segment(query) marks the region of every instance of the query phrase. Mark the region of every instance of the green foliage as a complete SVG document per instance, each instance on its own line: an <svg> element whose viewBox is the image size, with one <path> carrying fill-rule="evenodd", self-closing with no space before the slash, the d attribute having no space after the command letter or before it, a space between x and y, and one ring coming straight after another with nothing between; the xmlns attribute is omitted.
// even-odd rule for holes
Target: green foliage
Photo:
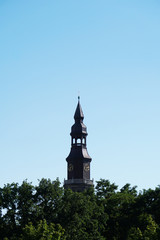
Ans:
<svg viewBox="0 0 160 240"><path fill-rule="evenodd" d="M33 185L25 180L22 184L18 189L17 207L18 214L17 215L17 219L22 228L23 227L29 222L33 220L34 214L34 193L35 189Z"/></svg>
<svg viewBox="0 0 160 240"><path fill-rule="evenodd" d="M100 179L100 181L97 181L96 190L97 191L97 195L98 199L101 199L109 197L114 194L115 194L117 189L118 189L118 186L113 183L112 185L109 181L110 180Z"/></svg>
<svg viewBox="0 0 160 240"><path fill-rule="evenodd" d="M5 185L3 188L0 188L0 239L4 240L30 240L35 239L82 240L160 240L160 189L159 185L155 190L150 189L137 193L136 187L132 187L128 183L118 191L118 186L104 179L98 180L95 190L91 188L81 193L64 190L61 186L59 180L52 181L49 179L41 179L36 187L24 180L21 185L14 183Z"/></svg>
<svg viewBox="0 0 160 240"><path fill-rule="evenodd" d="M127 240L143 240L143 235L140 229L135 227L132 227L129 231L128 237Z"/></svg>
<svg viewBox="0 0 160 240"><path fill-rule="evenodd" d="M143 214L139 216L139 225L143 226L142 227L141 229L138 227L132 227L129 232L127 240L157 240L159 239L158 234L159 227L158 226L153 219L151 215Z"/></svg>
<svg viewBox="0 0 160 240"><path fill-rule="evenodd" d="M137 189L136 191L137 186L135 186L131 188L130 186L131 185L127 183L127 184L123 186L120 190L121 193L126 193L132 195L136 197L137 195Z"/></svg>
<svg viewBox="0 0 160 240"><path fill-rule="evenodd" d="M5 185L3 189L1 189L1 193L2 203L1 207L5 213L2 218L2 223L0 231L1 231L0 234L2 237L5 237L5 235L9 235L8 236L12 235L13 232L17 231L17 212L18 194L18 184L16 183L11 183L13 184L9 184Z"/></svg>
<svg viewBox="0 0 160 240"><path fill-rule="evenodd" d="M63 223L65 223L65 227L67 234L67 239L83 240L92 239L99 240L103 239L99 231L101 227L102 222L100 221L102 218L103 213L103 209L97 206L96 201L96 199L93 193L88 194L84 193L74 193L70 190L66 190L64 195L63 202L62 211L61 213L63 217Z"/></svg>
<svg viewBox="0 0 160 240"><path fill-rule="evenodd" d="M36 209L36 220L46 219L48 223L49 222L57 222L58 220L57 218L59 210L59 205L61 204L63 193L63 189L64 188L60 187L60 183L58 179L55 180L57 181L52 181L49 179L42 179L39 181L39 185L35 187L35 191L36 191L35 195Z"/></svg>
<svg viewBox="0 0 160 240"><path fill-rule="evenodd" d="M50 223L48 226L46 220L40 221L35 228L32 223L27 224L23 230L23 233L20 239L23 240L63 240L65 239L64 234L64 230L59 224L55 225L56 224Z"/></svg>

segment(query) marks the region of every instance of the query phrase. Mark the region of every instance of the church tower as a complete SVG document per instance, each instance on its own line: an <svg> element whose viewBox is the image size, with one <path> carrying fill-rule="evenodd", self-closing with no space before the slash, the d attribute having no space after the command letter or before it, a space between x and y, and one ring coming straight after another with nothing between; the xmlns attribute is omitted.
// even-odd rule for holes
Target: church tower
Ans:
<svg viewBox="0 0 160 240"><path fill-rule="evenodd" d="M78 103L74 116L75 122L71 129L71 134L70 132L71 138L71 150L69 155L66 159L67 163L67 172L68 176L67 180L64 181L64 186L67 190L68 187L74 191L80 192L92 186L93 186L93 180L90 180L90 164L91 160L92 160L87 151L86 142L87 133L87 129L83 122L84 117L80 103L80 97L78 97Z"/></svg>

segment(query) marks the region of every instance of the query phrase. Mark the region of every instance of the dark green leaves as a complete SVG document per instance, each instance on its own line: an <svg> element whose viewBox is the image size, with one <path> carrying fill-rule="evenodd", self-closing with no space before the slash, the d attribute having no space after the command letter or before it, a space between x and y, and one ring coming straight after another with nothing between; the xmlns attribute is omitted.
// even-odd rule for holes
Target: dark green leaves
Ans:
<svg viewBox="0 0 160 240"><path fill-rule="evenodd" d="M64 190L58 179L52 181L49 179L41 179L38 185L34 186L25 180L21 185L14 183L5 185L3 188L0 188L0 239L19 240L36 240L41 239L52 240L50 239L59 240L108 240L160 240L160 186L154 190L150 189L137 193L136 187L132 187L128 183L119 190L118 186L108 180L102 179L98 181L95 190L92 188L80 193L69 190Z"/></svg>

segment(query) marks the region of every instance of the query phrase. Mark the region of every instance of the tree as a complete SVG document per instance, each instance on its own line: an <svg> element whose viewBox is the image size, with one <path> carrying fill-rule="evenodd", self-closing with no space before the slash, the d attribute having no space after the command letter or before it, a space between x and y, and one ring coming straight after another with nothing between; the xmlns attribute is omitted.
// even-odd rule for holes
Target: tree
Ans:
<svg viewBox="0 0 160 240"><path fill-rule="evenodd" d="M35 204L34 200L35 188L32 184L27 182L27 180L26 179L18 189L17 207L18 212L17 213L17 218L18 222L21 226L22 229L28 222L30 222L34 221L35 217Z"/></svg>
<svg viewBox="0 0 160 240"><path fill-rule="evenodd" d="M16 183L8 184L0 189L0 239L13 240L38 239L64 239L68 240L72 239L77 240L103 240L107 239L112 240L156 240L160 239L160 186L154 190L150 189L137 193L136 187L131 187L129 183L125 185L118 191L118 186L104 179L98 180L95 190L91 188L86 191L80 193L69 190L65 190L61 187L58 179L52 181L49 179L40 179L38 186L34 186L25 180L20 186Z"/></svg>
<svg viewBox="0 0 160 240"><path fill-rule="evenodd" d="M143 235L140 229L135 227L132 227L129 231L128 235L127 240L143 240Z"/></svg>
<svg viewBox="0 0 160 240"><path fill-rule="evenodd" d="M104 238L112 240L125 239L127 235L128 229L131 227L132 223L132 216L133 210L132 206L136 199L137 195L136 187L131 188L129 183L127 184L122 188L118 192L118 186L113 183L111 183L107 180L101 179L101 180L97 182L96 190L97 200L99 205L101 204L103 205L105 214L108 215L108 219L106 223L107 226L103 232Z"/></svg>
<svg viewBox="0 0 160 240"><path fill-rule="evenodd" d="M44 178L39 181L39 185L35 187L36 192L35 195L36 210L37 214L37 221L41 220L42 219L46 219L47 223L56 222L54 223L58 222L57 216L58 218L59 207L61 203L63 194L63 189L64 188L60 187L60 183L58 179L54 180L56 181L52 181L49 179L44 179Z"/></svg>
<svg viewBox="0 0 160 240"><path fill-rule="evenodd" d="M1 237L9 236L10 237L13 233L14 231L15 233L18 231L17 222L17 208L18 190L18 184L16 183L11 183L13 184L8 184L4 186L1 193L2 203L2 208L4 213L2 218L3 224L3 231Z"/></svg>
<svg viewBox="0 0 160 240"><path fill-rule="evenodd" d="M102 237L100 229L102 228L102 223L101 219L104 215L103 208L98 207L94 193L95 192L82 192L84 193L73 192L69 189L65 190L61 207L61 211L59 215L60 224L65 228L67 240L73 239L76 240L86 240L90 239L95 240L103 240L104 238Z"/></svg>
<svg viewBox="0 0 160 240"><path fill-rule="evenodd" d="M160 235L159 234L159 226L156 224L151 215L143 214L139 216L139 221L138 225L142 226L141 227L141 230L140 227L132 227L129 232L127 240L158 240Z"/></svg>
<svg viewBox="0 0 160 240"><path fill-rule="evenodd" d="M101 179L99 180L101 181L97 181L96 190L96 192L97 198L101 200L102 199L108 198L109 197L113 194L115 194L117 189L118 189L118 186L113 183L112 185L109 180Z"/></svg>
<svg viewBox="0 0 160 240"><path fill-rule="evenodd" d="M54 223L47 224L46 220L41 220L36 226L32 226L34 225L30 222L28 225L27 224L23 230L23 234L22 235L19 239L20 240L65 240L64 233L64 229L59 224L55 225Z"/></svg>

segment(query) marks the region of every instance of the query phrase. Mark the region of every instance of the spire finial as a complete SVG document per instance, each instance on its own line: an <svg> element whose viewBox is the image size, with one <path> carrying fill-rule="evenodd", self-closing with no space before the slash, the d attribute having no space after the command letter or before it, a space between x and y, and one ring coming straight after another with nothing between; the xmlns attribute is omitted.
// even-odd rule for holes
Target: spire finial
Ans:
<svg viewBox="0 0 160 240"><path fill-rule="evenodd" d="M78 91L78 102L80 102L80 91Z"/></svg>

